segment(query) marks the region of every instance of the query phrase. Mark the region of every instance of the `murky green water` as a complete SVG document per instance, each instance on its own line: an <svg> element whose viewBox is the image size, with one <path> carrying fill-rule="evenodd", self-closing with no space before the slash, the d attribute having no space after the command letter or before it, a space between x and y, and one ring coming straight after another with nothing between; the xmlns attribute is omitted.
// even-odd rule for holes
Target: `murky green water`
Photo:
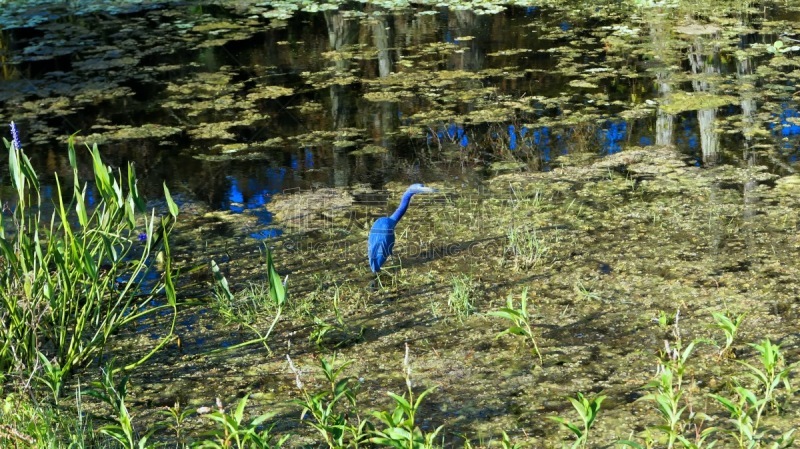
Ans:
<svg viewBox="0 0 800 449"><path fill-rule="evenodd" d="M256 407L281 411L281 428L298 431L297 410L284 402L295 390L284 357L288 353L310 377L318 356L335 350L355 362L348 371L363 382L365 408L386 406L385 390L402 391L401 361L405 342L413 348L416 383L441 386L425 407L427 429L445 423L448 432L496 438L501 429L536 447L556 445L556 425L542 417L567 411L563 396L605 390L608 410L598 436L608 444L657 421L640 398L666 339L675 343L671 327L658 324L658 317L679 312L683 338L720 338L709 328L711 312L747 313L738 349L744 358L752 355L743 343L769 337L781 342L790 360L797 356L797 166L800 120L797 105L797 7L791 3L700 3L693 5L612 2L529 4L514 7L346 4L320 11L298 10L290 4L237 4L117 6L111 12L89 7L16 7L2 10L0 120L19 123L25 148L43 173L69 174L63 142L74 131L87 143L97 142L113 164L134 160L145 192L157 195L164 180L183 202L183 224L174 235L181 265L188 267L219 261L237 290L264 279L259 241L273 245L281 274L288 274L294 310L279 326L271 345L209 356L207 351L253 338L245 327L225 323L208 308L211 286L205 271L185 275L185 297L202 303L187 309L181 327L181 345L164 352L162 361L137 372L136 387L144 405L170 405L176 400L197 406L255 391ZM441 195L416 199L398 231L398 257L379 291L371 290L364 245L371 221L393 208L405 185L418 180L441 188ZM482 314L504 305L507 294L517 295L530 288L534 324L544 359L542 366L519 341L494 338L502 324ZM692 371L697 404L738 366L708 347L700 351ZM455 275L471 280L477 314L459 321L448 304ZM152 323L143 323L129 348L147 346ZM335 327L315 345L315 317ZM334 304L345 314L338 325Z"/></svg>

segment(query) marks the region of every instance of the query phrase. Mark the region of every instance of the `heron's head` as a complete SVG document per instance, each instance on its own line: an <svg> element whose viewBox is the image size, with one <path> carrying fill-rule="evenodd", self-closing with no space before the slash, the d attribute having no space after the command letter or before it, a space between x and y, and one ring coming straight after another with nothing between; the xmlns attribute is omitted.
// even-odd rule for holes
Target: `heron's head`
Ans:
<svg viewBox="0 0 800 449"><path fill-rule="evenodd" d="M416 194L419 193L435 193L436 191L437 190L429 187L425 187L423 184L419 183L415 183L417 184L413 184L407 189L406 193Z"/></svg>

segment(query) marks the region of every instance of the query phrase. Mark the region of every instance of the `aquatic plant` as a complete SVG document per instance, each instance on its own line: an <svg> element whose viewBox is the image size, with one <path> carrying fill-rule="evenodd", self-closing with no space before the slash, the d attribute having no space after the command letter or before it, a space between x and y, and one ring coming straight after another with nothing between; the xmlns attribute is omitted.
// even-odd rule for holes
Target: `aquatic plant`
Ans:
<svg viewBox="0 0 800 449"><path fill-rule="evenodd" d="M345 320L342 310L341 300L344 290L338 283L334 282L331 289L322 293L320 308L324 310L323 314L318 314L311 310L306 310L305 313L310 316L312 320L310 333L308 339L321 348L337 348L362 340L365 328L357 322ZM332 310L333 318L329 317Z"/></svg>
<svg viewBox="0 0 800 449"><path fill-rule="evenodd" d="M74 448L99 447L100 443L93 427L93 423L90 416L84 411L81 399L80 386L77 387L75 401L73 408L55 407L43 402L36 403L32 402L30 396L4 392L4 397L0 403L0 446L5 447L38 449L48 447L63 447L68 446Z"/></svg>
<svg viewBox="0 0 800 449"><path fill-rule="evenodd" d="M720 358L731 353L733 342L740 326L745 316L744 314L741 314L732 319L728 315L717 312L713 312L712 315L715 321L715 326L723 331L725 335L725 341L724 345L720 346L720 350L719 352Z"/></svg>
<svg viewBox="0 0 800 449"><path fill-rule="evenodd" d="M138 194L136 174L132 165L128 165L126 176L118 172L116 178L110 167L105 165L96 146L89 149L94 171L93 188L98 198L92 208L87 203L89 185L80 181L73 139L69 140L68 153L74 184L71 201L65 205L61 182L56 176L54 194L43 198L38 178L15 133L13 142L5 142L8 149L10 178L17 202L10 219L0 215L0 304L6 318L0 322L0 372L33 371L42 363L46 372L40 378L57 396L62 381L76 366L85 365L104 350L109 341L120 329L145 317L172 310L172 320L155 347L119 369L131 369L142 363L173 339L177 306L174 275L168 237L178 214L178 208L164 185L169 214L156 228L155 212L144 216L144 199ZM152 256L160 244L163 263L156 281L150 274L157 268ZM136 237L142 228L148 236L142 243ZM48 219L44 215L50 206L55 210Z"/></svg>
<svg viewBox="0 0 800 449"><path fill-rule="evenodd" d="M506 233L507 241L507 251L513 259L514 268L519 270L526 269L530 269L536 267L550 250L549 246L541 237L536 229L521 224L514 221L508 228ZM541 194L537 191L532 199L520 199L515 192L514 209L516 214L516 209L523 208L530 208L534 214L541 204Z"/></svg>
<svg viewBox="0 0 800 449"><path fill-rule="evenodd" d="M267 282L266 287L252 285L240 294L235 296L231 291L227 279L222 273L218 265L213 259L210 264L214 281L215 310L228 320L242 325L257 335L257 338L211 352L216 352L235 349L253 344L260 343L270 352L271 351L267 342L277 322L281 319L288 296L286 286L288 276L282 280L276 269L274 263L271 250L265 244L264 249L267 268ZM266 332L262 333L256 326L255 320L265 310L271 311L274 315L271 323Z"/></svg>
<svg viewBox="0 0 800 449"><path fill-rule="evenodd" d="M206 416L217 424L217 428L210 432L206 438L192 445L191 447L217 449L227 448L250 449L279 449L291 436L285 435L276 440L276 436L271 433L275 423L263 427L264 422L272 418L274 413L263 414L255 417L247 423L244 419L244 411L249 398L249 394L241 398L233 411L227 412L218 398L217 401L217 409Z"/></svg>
<svg viewBox="0 0 800 449"><path fill-rule="evenodd" d="M527 297L528 293L527 286L522 291L519 308L514 307L513 295L510 292L506 301L506 307L488 313L488 315L499 317L511 322L510 326L496 335L496 339L508 334L521 336L530 342L536 355L539 357L540 364L544 362L531 326L530 320L530 316L527 309L528 305Z"/></svg>
<svg viewBox="0 0 800 449"><path fill-rule="evenodd" d="M595 292L585 286L581 281L577 281L575 284L573 289L577 295L579 299L586 301L598 301L602 300L601 296Z"/></svg>
<svg viewBox="0 0 800 449"><path fill-rule="evenodd" d="M763 402L763 398L758 398L755 393L741 386L733 387L734 399L717 394L709 394L710 397L717 401L730 415L728 422L733 425L734 429L718 429L723 433L727 434L733 438L739 448L757 447L759 441L765 441L766 432L760 430L755 416L759 407ZM794 427L777 439L772 446L776 448L791 447L793 440Z"/></svg>
<svg viewBox="0 0 800 449"><path fill-rule="evenodd" d="M451 281L452 289L448 297L448 304L450 311L456 315L460 321L473 313L475 309L474 302L474 289L471 276L464 274L451 276Z"/></svg>
<svg viewBox="0 0 800 449"><path fill-rule="evenodd" d="M296 384L302 396L302 400L293 400L295 404L300 405L303 409L300 420L315 429L322 437L324 442L332 449L337 449L347 447L357 448L368 437L368 433L374 429L371 423L367 420L362 420L358 414L356 397L358 390L358 384L348 377L341 378L343 370L353 361L345 361L337 366L335 353L331 359L320 358L320 367L327 381L327 388L312 392L307 390L299 372L287 354L287 359L291 370L295 376ZM312 419L305 419L306 414L310 414Z"/></svg>
<svg viewBox="0 0 800 449"><path fill-rule="evenodd" d="M519 443L512 443L511 440L508 435L505 431L502 431L502 438L500 444L501 448L504 449L521 449L522 445Z"/></svg>
<svg viewBox="0 0 800 449"><path fill-rule="evenodd" d="M775 436L774 432L761 428L762 420L769 406L778 409L777 390L781 383L785 387L787 396L794 394L789 381L790 371L795 367L792 365L786 366L778 346L765 339L759 344L750 344L760 355L761 367L742 361L738 362L749 369L744 376L754 381L754 388L750 389L738 383L732 389L733 396L729 397L714 393L708 394L729 413L729 422L734 429L719 429L733 438L740 448L760 447L764 443L772 443L770 447L781 448L793 446L795 427Z"/></svg>
<svg viewBox="0 0 800 449"><path fill-rule="evenodd" d="M606 395L599 395L589 398L578 392L575 398L570 397L568 398L577 412L582 422L582 428L562 417L556 416L548 417L553 421L557 422L568 429L575 435L576 439L572 446L573 449L586 446L588 442L589 432L595 421L600 410L602 402L606 399Z"/></svg>
<svg viewBox="0 0 800 449"><path fill-rule="evenodd" d="M341 316L337 316L333 321L327 320L316 315L312 315L312 328L309 334L309 340L315 343L318 347L331 349L345 346L362 340L365 329L363 325L351 325L345 322Z"/></svg>
<svg viewBox="0 0 800 449"><path fill-rule="evenodd" d="M528 269L536 266L547 253L549 249L542 239L540 238L535 229L526 229L523 227L511 225L508 229L506 236L508 239L508 251L514 259L514 267L517 269Z"/></svg>
<svg viewBox="0 0 800 449"><path fill-rule="evenodd" d="M108 436L126 449L154 447L152 444L147 444L148 439L158 429L154 427L147 431L143 436L139 437L134 429L131 416L126 405L128 376L124 376L119 382L114 382L114 370L110 362L103 369L100 381L92 382L90 389L86 390L85 394L98 399L110 406L113 412L110 419L114 423L101 426L97 431Z"/></svg>
<svg viewBox="0 0 800 449"><path fill-rule="evenodd" d="M681 438L684 428L684 415L687 405L682 405L683 392L680 382L676 382L673 370L669 367L661 365L658 369L659 373L656 379L647 384L646 388L653 391L640 399L653 401L663 421L663 425L656 428L666 434L668 441L666 447L673 448L677 440Z"/></svg>
<svg viewBox="0 0 800 449"><path fill-rule="evenodd" d="M36 379L50 390L53 396L54 403L58 405L59 400L64 382L66 372L59 366L58 362L51 362L43 353L39 352L38 354L41 364L41 370L44 374L35 376Z"/></svg>
<svg viewBox="0 0 800 449"><path fill-rule="evenodd" d="M409 360L409 347L406 343L403 364L404 374L407 390L402 396L389 392L388 395L395 401L395 408L391 411L376 411L371 414L384 425L383 429L372 430L372 436L369 441L378 445L388 446L397 449L430 449L434 447L434 441L443 426L439 426L431 432L423 432L416 423L417 414L424 398L437 387L431 387L418 395L414 394L411 379L411 368Z"/></svg>
<svg viewBox="0 0 800 449"><path fill-rule="evenodd" d="M772 343L769 339L765 339L759 344L754 342L748 345L757 350L762 367L743 361L738 362L748 368L747 377L754 381L763 396L763 402L759 402L757 409L756 424L769 404L777 410L779 406L777 394L778 388L782 383L787 395L792 395L794 391L790 382L790 374L796 364L787 365L780 350L780 346Z"/></svg>
<svg viewBox="0 0 800 449"><path fill-rule="evenodd" d="M661 358L656 370L656 377L645 385L645 389L651 391L638 400L645 401L652 401L662 420L662 425L653 427L647 430L660 432L666 435L666 447L673 448L678 441L686 447L692 443L684 437L684 432L697 415L689 402L685 399L684 378L689 358L693 353L698 342L697 340L690 342L684 349L682 335L680 327L680 309L678 309L672 322L672 331L674 343L664 342L664 348L660 354ZM712 431L707 429L701 432L696 424L698 438L705 440ZM641 447L638 443L628 440L623 440L618 443L636 447ZM685 415L688 407L690 411Z"/></svg>
<svg viewBox="0 0 800 449"><path fill-rule="evenodd" d="M160 414L168 418L167 419L159 423L159 426L173 431L178 447L186 447L186 420L191 416L197 413L195 408L182 408L180 402L177 400L174 406L159 410L159 414Z"/></svg>

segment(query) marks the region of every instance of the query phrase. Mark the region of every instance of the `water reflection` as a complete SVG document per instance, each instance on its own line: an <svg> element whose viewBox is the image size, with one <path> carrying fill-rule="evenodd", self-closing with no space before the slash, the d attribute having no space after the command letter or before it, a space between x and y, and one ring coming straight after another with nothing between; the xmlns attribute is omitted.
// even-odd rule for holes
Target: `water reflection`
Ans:
<svg viewBox="0 0 800 449"><path fill-rule="evenodd" d="M754 56L753 45L769 38L752 34L751 17L738 17L745 32L727 48L715 28L677 30L677 20L670 10L651 7L642 18L619 24L613 16L590 25L553 8L511 8L497 15L442 8L386 11L374 5L354 3L343 9L293 15L284 26L265 22L234 39L224 40L228 31L215 29L186 49L179 43L165 56L141 41L129 49L115 30L125 24L143 35L154 32L134 21L113 17L98 25L109 32L109 50L99 56L91 50L91 38L82 48L73 31L41 24L50 37L71 42L82 65L72 73L51 42L35 42L22 32L0 33L0 55L4 73L27 73L28 94L11 81L0 82L0 116L8 119L19 112L10 105L23 105L27 116L22 123L25 135L47 146L46 158L34 158L51 172L63 173L64 160L49 143L79 129L107 137L122 126L156 124L182 129L176 136L109 140L101 146L114 166L135 160L144 191L157 195L164 180L184 187L184 195L233 212L257 215L259 224L273 226L268 209L269 196L284 190L369 183L377 188L391 180L408 181L410 165L435 174L439 164L487 165L498 160L523 161L531 170L550 170L561 156L585 151L599 156L618 153L630 145L675 145L707 167L721 162L722 149L745 142L747 164L765 163L753 149L766 140L757 87L762 82L755 67L764 56ZM768 108L774 117L768 142L780 142L783 153L769 155L787 171L796 162L800 120L796 104L789 97ZM678 111L659 106L685 90L704 95L739 95L732 111L713 106ZM213 24L217 14L236 15L223 8L187 12L177 7L168 13L197 26ZM137 71L91 69L117 63L134 53ZM293 94L252 100L254 93L277 86L291 89ZM723 119L741 112L741 128L721 137ZM387 150L354 157L352 152L370 144ZM170 97L190 86L193 100ZM208 100L213 105L205 109L180 108ZM735 67L723 64L736 49ZM383 98L365 100L370 93L391 94ZM200 86L204 74L220 75ZM157 32L168 36L169 21ZM212 35L222 43L206 44ZM95 84L85 85L80 79L91 78ZM249 114L260 119L237 120ZM228 151L236 143L245 149Z"/></svg>
<svg viewBox="0 0 800 449"><path fill-rule="evenodd" d="M707 92L714 93L716 89L712 81L714 75L720 73L720 63L718 47L710 44L698 36L690 48L688 56L692 71L695 76L691 80L695 92ZM703 163L709 166L716 165L719 161L719 136L715 127L715 122L717 115L717 108L704 108L697 111L698 122L700 130L700 141Z"/></svg>
<svg viewBox="0 0 800 449"><path fill-rule="evenodd" d="M256 217L257 229L249 235L256 239L261 240L282 235L281 229L271 227L273 218L268 209L268 205L271 196L284 190L284 180L287 173L286 169L282 167L276 169L270 168L266 169L263 179L267 182L259 182L255 179L240 179L234 176L226 176L229 186L225 198L222 202L221 208L239 214L246 213Z"/></svg>
<svg viewBox="0 0 800 449"><path fill-rule="evenodd" d="M601 143L602 152L609 155L621 152L627 137L627 123L624 121L618 120L616 121L608 121L605 125L599 132L599 139Z"/></svg>

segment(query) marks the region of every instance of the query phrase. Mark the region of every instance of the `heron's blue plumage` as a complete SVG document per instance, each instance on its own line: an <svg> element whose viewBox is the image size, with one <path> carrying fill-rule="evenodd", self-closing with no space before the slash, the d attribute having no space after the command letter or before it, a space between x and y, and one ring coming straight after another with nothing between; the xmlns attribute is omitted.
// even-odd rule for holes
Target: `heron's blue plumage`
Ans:
<svg viewBox="0 0 800 449"><path fill-rule="evenodd" d="M371 270L376 273L380 271L381 267L392 253L395 241L395 227L406 211L410 203L411 197L418 193L432 193L436 191L421 184L413 184L406 191L403 196L400 204L396 211L389 217L384 217L377 219L370 231L368 239L368 256Z"/></svg>
<svg viewBox="0 0 800 449"><path fill-rule="evenodd" d="M383 264L391 254L394 246L395 240L394 230L397 222L388 217L382 217L375 222L370 232L368 240L369 259L370 267L373 272L378 272Z"/></svg>

